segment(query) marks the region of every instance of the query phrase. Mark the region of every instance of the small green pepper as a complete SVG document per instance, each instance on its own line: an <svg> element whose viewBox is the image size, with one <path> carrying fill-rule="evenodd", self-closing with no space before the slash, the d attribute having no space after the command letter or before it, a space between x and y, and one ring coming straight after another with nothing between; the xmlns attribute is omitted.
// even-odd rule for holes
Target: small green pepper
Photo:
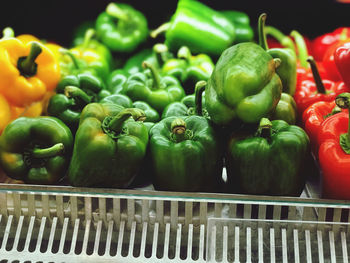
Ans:
<svg viewBox="0 0 350 263"><path fill-rule="evenodd" d="M140 12L128 4L118 3L109 3L106 8L106 10L97 16L96 24L96 28L99 39L113 52L119 52L128 53L134 51L141 43L145 41L148 35L148 26L146 17Z"/></svg>
<svg viewBox="0 0 350 263"><path fill-rule="evenodd" d="M0 137L0 163L2 168L6 175L17 180L22 180L26 183L37 184L53 184L58 182L65 174L68 167L73 146L73 137L69 128L61 121L54 117L41 116L33 118L22 117L15 120L8 124Z"/></svg>
<svg viewBox="0 0 350 263"><path fill-rule="evenodd" d="M125 108L131 108L133 107L133 103L130 98L125 95L121 94L114 94L109 96L108 96L99 101L99 103L103 103L102 104L106 103L110 103L119 105L124 107Z"/></svg>
<svg viewBox="0 0 350 263"><path fill-rule="evenodd" d="M283 120L287 122L288 124L293 125L296 123L297 115L297 109L296 104L294 99L290 94L286 93L281 93L281 98L278 103L275 110L274 111L271 116L272 121L273 120Z"/></svg>
<svg viewBox="0 0 350 263"><path fill-rule="evenodd" d="M234 43L253 41L254 37L254 31L252 27L250 25L250 20L249 16L245 13L240 11L232 10L224 10L220 12L228 19L229 19L234 26L235 30L235 39Z"/></svg>

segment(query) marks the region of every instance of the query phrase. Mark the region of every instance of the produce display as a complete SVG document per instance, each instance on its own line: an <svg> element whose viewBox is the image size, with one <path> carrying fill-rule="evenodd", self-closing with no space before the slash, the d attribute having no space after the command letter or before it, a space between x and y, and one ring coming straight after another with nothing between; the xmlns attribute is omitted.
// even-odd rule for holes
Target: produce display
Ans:
<svg viewBox="0 0 350 263"><path fill-rule="evenodd" d="M4 28L0 48L0 168L9 177L30 184L68 185L76 187L132 188L152 184L156 190L287 196L299 196L304 188L310 166L317 164L323 184L322 198L350 199L350 172L350 134L349 117L350 95L350 27L340 27L331 32L310 39L293 30L286 34L277 27L268 23L268 13L253 18L238 10L217 10L197 0L180 0L171 17L157 28L150 28L147 16L130 4L114 2L107 4L103 12L96 15L95 21L82 21L69 46L39 38L30 34L15 35L15 28ZM227 178L223 177L223 168L227 173Z"/></svg>

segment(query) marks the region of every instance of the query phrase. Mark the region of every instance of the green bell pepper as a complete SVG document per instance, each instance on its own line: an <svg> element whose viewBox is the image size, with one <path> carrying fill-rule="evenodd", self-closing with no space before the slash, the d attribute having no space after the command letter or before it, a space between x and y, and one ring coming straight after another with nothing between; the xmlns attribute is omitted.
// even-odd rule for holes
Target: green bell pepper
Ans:
<svg viewBox="0 0 350 263"><path fill-rule="evenodd" d="M297 75L297 58L294 49L293 43L291 44L291 48L278 48L268 49L268 43L267 45L266 35L264 31L266 17L266 13L260 14L258 26L259 43L263 49L267 51L273 58L279 58L281 61L281 65L276 69L276 73L280 76L282 83L283 88L283 92L288 93L293 96L295 92L296 87Z"/></svg>
<svg viewBox="0 0 350 263"><path fill-rule="evenodd" d="M179 79L183 85L187 94L190 94L194 92L193 88L197 82L202 80L207 81L212 73L214 68L214 64L212 60L209 56L205 54L200 54L193 57L189 48L184 46L179 49L177 54L177 58L170 59L165 62L162 68L162 74L166 75L170 75L175 77Z"/></svg>
<svg viewBox="0 0 350 263"><path fill-rule="evenodd" d="M125 108L131 108L133 107L133 103L131 99L125 95L121 94L113 94L111 95L106 97L100 100L99 103L105 104L106 103L110 103L119 105L124 107Z"/></svg>
<svg viewBox="0 0 350 263"><path fill-rule="evenodd" d="M113 52L129 53L133 51L143 42L148 38L148 26L146 17L139 11L127 4L119 3L109 3L105 11L99 14L96 21L96 28L99 39Z"/></svg>
<svg viewBox="0 0 350 263"><path fill-rule="evenodd" d="M143 63L144 68L148 69L141 73L137 73L129 77L126 83L126 95L130 97L134 101L140 100L148 103L151 107L155 109L160 113L163 111L166 106L172 102L179 101L186 95L181 85L177 79L173 77L169 76L161 77L157 71L154 66L146 62Z"/></svg>
<svg viewBox="0 0 350 263"><path fill-rule="evenodd" d="M145 121L144 119L144 124L152 122L154 123L159 121L160 119L159 113L154 109L147 103L143 101L136 101L134 102L133 103L133 107L138 109L143 110L146 116ZM150 126L150 124L147 124L147 126Z"/></svg>
<svg viewBox="0 0 350 263"><path fill-rule="evenodd" d="M162 25L151 33L151 37L155 37L160 33L165 31L165 43L169 48L169 50L175 52L182 46L188 46L191 51L195 53L204 53L213 56L219 56L227 48L231 46L235 39L235 30L234 26L224 15L200 2L193 0L179 0L175 14L171 17L171 21Z"/></svg>
<svg viewBox="0 0 350 263"><path fill-rule="evenodd" d="M272 113L270 118L273 120L283 120L287 122L288 124L292 125L296 124L297 116L297 108L296 103L294 99L290 94L282 92L284 93L281 94L281 98L278 103L273 113Z"/></svg>
<svg viewBox="0 0 350 263"><path fill-rule="evenodd" d="M126 109L118 105L108 104L91 103L84 108L82 113L79 127L76 135L72 157L68 172L68 177L70 182L73 186L86 187L108 187L123 188L128 187L138 172L144 159L148 142L148 133L147 129L140 120L145 118L144 112L138 109Z"/></svg>
<svg viewBox="0 0 350 263"><path fill-rule="evenodd" d="M231 193L258 194L288 196L299 196L301 193L305 184L305 174L303 174L309 150L309 138L303 129L297 126L287 124L285 121L279 120L270 121L266 118L262 118L257 131L255 135L240 137L236 134L230 139L227 154L225 160L227 171L227 178L228 188Z"/></svg>
<svg viewBox="0 0 350 263"><path fill-rule="evenodd" d="M205 98L206 108L213 122L219 125L227 126L238 120L248 123L258 123L262 117L267 117L276 107L281 95L282 87L281 81L275 70L280 63L280 59L275 59L258 45L252 42L244 42L235 45L225 50L220 57L208 82L205 94Z"/></svg>
<svg viewBox="0 0 350 263"><path fill-rule="evenodd" d="M221 153L222 151L220 145L216 140L216 136L215 132L209 124L206 118L198 116L192 116L176 117L174 116L163 119L152 127L150 131L150 153L152 165L153 182L155 189L159 190L180 191L218 191L222 181L223 159Z"/></svg>
<svg viewBox="0 0 350 263"><path fill-rule="evenodd" d="M26 183L37 184L53 184L58 182L65 174L68 167L73 146L73 137L69 128L61 121L54 117L41 116L33 118L23 117L16 119L9 124L7 126L0 137L0 163L5 174L14 179L21 180Z"/></svg>
<svg viewBox="0 0 350 263"><path fill-rule="evenodd" d="M235 30L235 39L234 43L248 42L254 40L254 31L252 27L250 25L250 20L249 16L245 13L240 11L232 10L222 10L224 11L219 11L228 19L229 19L234 26Z"/></svg>
<svg viewBox="0 0 350 263"><path fill-rule="evenodd" d="M98 97L100 92L104 89L104 84L102 80L96 76L88 73L81 73L76 75L69 75L62 78L58 84L56 88L56 94L51 97L48 103L47 109L48 115L57 117L61 120L71 129L73 133L77 130L79 122L81 112L86 105L92 102L98 101Z"/></svg>
<svg viewBox="0 0 350 263"><path fill-rule="evenodd" d="M115 93L121 94L125 94L126 92L125 85L130 74L123 69L116 69L110 73L106 81L107 90L111 92L111 94L117 94Z"/></svg>

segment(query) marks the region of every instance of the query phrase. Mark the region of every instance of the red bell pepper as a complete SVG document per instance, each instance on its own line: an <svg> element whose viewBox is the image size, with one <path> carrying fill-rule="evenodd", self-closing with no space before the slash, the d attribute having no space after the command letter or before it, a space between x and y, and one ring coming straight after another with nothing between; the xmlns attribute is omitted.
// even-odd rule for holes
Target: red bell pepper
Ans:
<svg viewBox="0 0 350 263"><path fill-rule="evenodd" d="M333 101L337 95L341 93L350 91L346 85L342 82L336 82L326 79L322 80L318 71L317 66L313 58L311 57L307 60L310 64L314 79L315 80L305 80L301 82L300 86L296 86L296 91L294 97L298 109L298 113L302 116L303 112L312 104L318 101Z"/></svg>
<svg viewBox="0 0 350 263"><path fill-rule="evenodd" d="M315 157L317 157L318 149L317 138L319 131L321 125L325 119L337 113L341 112L341 110L336 104L334 100L329 102L323 101L319 101L311 105L303 112L302 117L302 121L303 127L305 131L308 135L310 139L311 149Z"/></svg>
<svg viewBox="0 0 350 263"><path fill-rule="evenodd" d="M341 27L336 29L332 32L327 33L320 36L319 36L312 41L312 49L311 53L315 60L319 61L323 60L323 58L328 48L339 41L342 35L344 34L344 30L346 30L345 34L346 34L347 37L350 37L350 28L345 27Z"/></svg>
<svg viewBox="0 0 350 263"><path fill-rule="evenodd" d="M347 42L337 48L334 54L334 60L339 73L340 73L342 79L347 86L350 87L350 42Z"/></svg>
<svg viewBox="0 0 350 263"><path fill-rule="evenodd" d="M341 199L350 200L350 142L349 112L341 112L326 119L321 125L318 138L319 148L318 158L323 178L323 192L322 194L324 198ZM349 109L350 101L350 93L339 94L336 100L336 104L341 108L345 108Z"/></svg>

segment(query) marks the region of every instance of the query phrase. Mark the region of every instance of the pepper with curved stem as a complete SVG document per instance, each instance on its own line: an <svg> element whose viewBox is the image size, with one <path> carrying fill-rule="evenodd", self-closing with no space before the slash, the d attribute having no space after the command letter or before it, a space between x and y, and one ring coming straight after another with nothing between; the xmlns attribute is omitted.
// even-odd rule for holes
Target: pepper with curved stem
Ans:
<svg viewBox="0 0 350 263"><path fill-rule="evenodd" d="M42 50L41 46L38 43L34 42L31 45L30 51L28 55L28 56L18 58L17 67L20 72L22 76L29 77L34 76L37 72L37 65L35 61L40 54L41 54Z"/></svg>
<svg viewBox="0 0 350 263"><path fill-rule="evenodd" d="M318 94L319 93L325 94L326 92L325 88L322 81L321 77L319 73L318 68L314 59L312 58L314 57L308 57L307 61L309 64L312 71L313 76L316 86Z"/></svg>
<svg viewBox="0 0 350 263"><path fill-rule="evenodd" d="M337 96L335 100L337 106L342 109L348 109L349 115L350 113L349 109L350 107L350 93L342 93ZM348 154L350 154L350 120L348 123L348 132L340 135L340 145L344 151L345 152Z"/></svg>
<svg viewBox="0 0 350 263"><path fill-rule="evenodd" d="M308 51L307 46L303 36L297 31L295 30L291 30L293 31L289 34L294 38L297 49L297 53L298 59L299 62L301 67L307 68L308 64L307 65Z"/></svg>
<svg viewBox="0 0 350 263"><path fill-rule="evenodd" d="M153 65L145 61L142 63L142 67L145 69L149 69L151 74L151 77L153 81L152 84L152 88L157 90L161 88L160 76L159 74Z"/></svg>
<svg viewBox="0 0 350 263"><path fill-rule="evenodd" d="M10 27L7 27L5 28L4 28L2 32L3 34L2 40L3 39L12 37L16 37L15 36L14 30Z"/></svg>
<svg viewBox="0 0 350 263"><path fill-rule="evenodd" d="M85 105L91 102L92 100L90 96L85 92L81 89L77 87L73 86L66 86L64 90L64 95L69 98L73 98L78 99L84 103Z"/></svg>
<svg viewBox="0 0 350 263"><path fill-rule="evenodd" d="M64 153L64 150L65 148L63 143L59 143L47 148L34 148L34 149L30 151L30 156L37 159L40 158L50 158L58 155Z"/></svg>
<svg viewBox="0 0 350 263"><path fill-rule="evenodd" d="M278 29L272 26L265 26L265 32L267 36L271 36L277 40L280 44L286 48L289 48L295 52L295 46L293 40L288 36L284 34Z"/></svg>

